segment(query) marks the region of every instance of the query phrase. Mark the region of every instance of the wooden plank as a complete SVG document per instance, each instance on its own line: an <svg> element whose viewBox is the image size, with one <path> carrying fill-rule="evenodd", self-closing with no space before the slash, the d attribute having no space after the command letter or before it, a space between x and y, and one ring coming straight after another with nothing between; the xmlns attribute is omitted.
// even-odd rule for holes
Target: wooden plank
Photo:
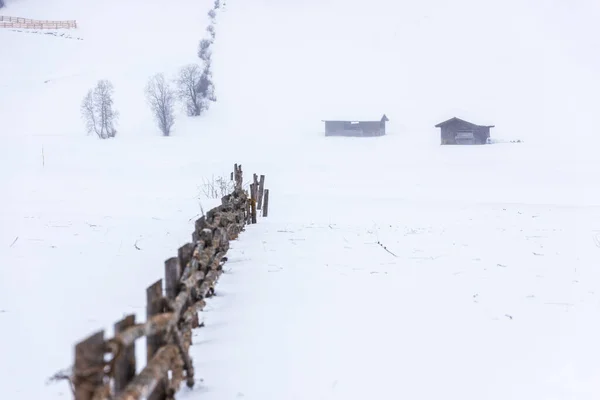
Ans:
<svg viewBox="0 0 600 400"><path fill-rule="evenodd" d="M262 209L263 198L264 194L264 189L265 175L260 175L260 178L258 192L257 209L260 210Z"/></svg>
<svg viewBox="0 0 600 400"><path fill-rule="evenodd" d="M154 284L147 288L147 318L148 320L153 316L162 313L164 310L164 303L162 295L162 279L154 283ZM159 349L165 345L164 336L163 334L155 334L157 335L148 336L146 340L147 344L147 364L149 364ZM156 387L152 393L147 399L150 400L166 400L166 385L167 375L164 373L164 379L157 383Z"/></svg>
<svg viewBox="0 0 600 400"><path fill-rule="evenodd" d="M135 378L136 370L135 341L131 345L121 349L114 363L114 387L115 393L119 393L124 390L127 385ZM131 314L114 324L114 330L115 336L129 328L135 325L135 314Z"/></svg>
<svg viewBox="0 0 600 400"><path fill-rule="evenodd" d="M102 330L90 336L75 346L74 380L75 400L92 400L95 391L102 386L104 374L104 331Z"/></svg>
<svg viewBox="0 0 600 400"><path fill-rule="evenodd" d="M180 263L178 257L173 257L165 261L165 286L166 297L171 300L175 299L178 293L179 289L179 281L181 277L181 268Z"/></svg>
<svg viewBox="0 0 600 400"><path fill-rule="evenodd" d="M159 350L153 359L148 362L145 368L141 371L121 394L115 397L116 400L132 400L153 399L159 389L164 386L165 381L160 378L166 376L170 367L177 356L178 350L176 345L166 345ZM163 398L166 398L166 394L163 394Z"/></svg>
<svg viewBox="0 0 600 400"><path fill-rule="evenodd" d="M189 389L193 388L195 381L194 376L195 372L192 360L189 355L189 347L184 341L181 334L176 327L173 331L173 338L175 343L178 348L180 357L184 368L186 372L186 384ZM179 383L172 382L173 392L177 391L179 387Z"/></svg>
<svg viewBox="0 0 600 400"><path fill-rule="evenodd" d="M263 214L263 217L267 217L268 215L269 196L269 190L267 189L265 189L264 196Z"/></svg>
<svg viewBox="0 0 600 400"><path fill-rule="evenodd" d="M128 346L134 343L135 340L145 336L151 336L165 333L172 322L173 318L177 318L179 317L172 312L164 312L156 315L150 318L144 323L136 324L121 331L112 339L106 343L108 350L114 354L119 350L119 346Z"/></svg>

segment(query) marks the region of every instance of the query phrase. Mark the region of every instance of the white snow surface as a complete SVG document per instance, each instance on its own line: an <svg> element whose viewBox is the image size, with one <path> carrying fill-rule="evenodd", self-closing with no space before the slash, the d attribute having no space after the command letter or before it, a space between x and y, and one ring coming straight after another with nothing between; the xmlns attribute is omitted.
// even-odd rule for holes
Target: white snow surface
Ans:
<svg viewBox="0 0 600 400"><path fill-rule="evenodd" d="M203 118L186 118L179 110L172 138L161 138L144 101L143 87L150 76L160 71L172 77L182 65L196 61L197 42L204 37L212 1L10 0L1 14L38 19L77 19L80 28L65 33L80 40L0 29L0 182L3 192L0 204L0 382L4 398L61 400L72 396L66 383L46 385L47 377L72 363L74 343L101 328L111 337L113 323L129 312L145 321L145 288L164 275L163 261L189 240L195 218L217 202L202 195L203 180L228 175L234 162L242 162L246 174L263 173L271 193L270 213L232 242L226 270L203 316L206 326L194 332L193 358L199 380L194 390L182 389L178 399L394 399L586 400L600 397L600 163L593 115L599 109L597 44L599 7L596 2L435 0L417 2L330 0L315 1L229 0L218 14L212 64L218 101ZM116 139L103 141L85 134L78 107L87 90L102 78L112 80L121 117ZM432 125L455 116L483 124L493 124L492 137L525 141L481 146L439 146L439 132ZM336 115L372 115L378 118L384 113L390 118L387 136L376 138L325 138L321 120ZM144 340L137 341L138 369L144 367Z"/></svg>

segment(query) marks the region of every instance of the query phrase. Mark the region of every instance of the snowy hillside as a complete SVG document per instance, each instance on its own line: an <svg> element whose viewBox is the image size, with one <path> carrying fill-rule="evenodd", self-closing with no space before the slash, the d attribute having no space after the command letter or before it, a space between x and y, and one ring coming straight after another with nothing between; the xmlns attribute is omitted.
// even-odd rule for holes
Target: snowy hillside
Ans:
<svg viewBox="0 0 600 400"><path fill-rule="evenodd" d="M232 246L226 270L204 316L206 327L197 331L192 353L201 383L181 399L354 399L372 397L387 399L594 399L600 394L600 202L598 144L592 118L600 108L597 45L597 4L530 1L429 0L414 2L336 0L292 2L257 0L228 0L218 16L212 63L218 100L204 117L190 118L178 109L172 138L161 137L143 97L147 79L159 71L172 78L181 66L195 61L198 43L205 35L211 1L169 1L8 0L0 15L45 19L76 19L80 28L63 32L71 38L0 29L0 184L6 194L0 201L0 344L0 387L11 399L69 399L67 384L45 385L46 378L71 363L74 342L132 312L144 321L145 288L163 274L163 262L190 238L194 219L218 200L206 198L202 186L207 178L228 175L234 162L244 163L245 171L266 173L271 194L271 215L249 228ZM78 109L85 94L101 78L114 82L116 108L121 112L116 139L104 140L87 135ZM525 143L442 147L434 124L455 116L494 126L492 138L523 139ZM322 119L370 115L378 119L384 112L390 119L387 136L372 139L324 138Z"/></svg>

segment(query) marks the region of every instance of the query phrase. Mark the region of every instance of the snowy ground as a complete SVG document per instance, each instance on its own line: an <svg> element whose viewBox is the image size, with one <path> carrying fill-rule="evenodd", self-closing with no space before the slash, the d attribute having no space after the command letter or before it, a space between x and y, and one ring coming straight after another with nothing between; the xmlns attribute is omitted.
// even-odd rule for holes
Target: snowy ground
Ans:
<svg viewBox="0 0 600 400"><path fill-rule="evenodd" d="M205 30L205 14L212 2L178 1L167 7L147 1L143 19L136 3L104 2L104 8L87 9L70 0L48 2L45 10L37 0L13 0L5 14L33 18L78 20L82 29L71 32L81 40L0 31L6 63L0 62L1 183L5 190L0 209L0 325L0 387L13 399L68 399L67 385L45 386L45 378L72 361L72 344L91 333L132 312L144 319L145 288L163 274L163 262L189 239L196 216L215 202L200 195L203 178L228 174L234 162L243 162L246 173L265 173L271 193L270 216L251 227L232 245L225 273L205 314L206 328L197 331L192 354L201 383L182 399L302 399L415 398L587 400L600 396L600 188L597 182L600 168L590 130L582 130L595 100L581 101L598 83L567 40L554 47L539 38L564 9L538 16L525 6L506 31L498 32L515 2L496 3L488 34L471 38L468 30L448 31L443 12L457 18L474 4L464 0L438 12L433 0L413 9L386 9L384 0L367 9L358 2L304 2L300 4L230 1L218 20L214 64L218 101L207 117L196 121L180 118L173 138L159 138L142 100L146 77L157 72L174 73L180 65L194 61L196 45ZM114 79L122 119L117 140L101 141L85 136L77 113L80 99L99 77ZM525 143L469 147L441 147L433 124L467 110L481 123L496 123L499 137L525 139ZM320 119L357 112L390 116L390 136L365 140L322 137ZM470 65L443 69L435 59L453 54L447 46L456 41L466 48L479 49L486 40L487 73ZM374 85L351 86L367 70ZM549 88L544 77L572 76ZM94 64L88 60L101 49L111 55ZM357 52L365 55L349 64L342 55ZM367 17L381 17L388 23L365 22ZM157 32L152 26L160 19L166 26ZM369 57L381 57L385 62L374 65ZM563 140L567 132L580 140ZM34 62L43 53L46 63ZM571 119L573 131L563 129Z"/></svg>
<svg viewBox="0 0 600 400"><path fill-rule="evenodd" d="M265 172L272 192L271 216L252 226L233 244L227 269L205 316L206 328L197 332L193 353L201 383L198 398L225 399L243 394L245 398L358 398L371 394L390 399L405 396L427 399L443 394L472 399L590 399L598 394L599 321L600 206L591 204L591 189L573 182L572 176L583 176L576 160L552 169L553 181L537 180L541 169L549 167L549 162L527 171L528 157L534 148L528 145L497 145L480 148L432 148L429 160L413 156L410 149L390 150L403 144L391 136L372 143L328 141L297 169L304 156L292 154L276 163L260 161L269 154L257 148L248 157L247 171ZM94 166L107 157L96 144L76 145L81 158L52 156L71 147L63 141L45 148L46 166L27 172L28 184L13 183L21 201L3 214L4 265L18 266L18 275L11 267L2 269L2 322L17 329L1 331L3 343L26 343L29 353L41 355L33 366L16 345L4 349L5 386L20 399L65 392L65 387L43 387L43 381L52 371L69 363L72 342L132 311L143 320L144 288L162 275L162 262L190 237L193 216L198 213L198 169L225 174L231 167L215 158L195 162L191 142L159 138L134 147L111 144L112 174ZM351 164L366 148L383 155L367 165ZM320 161L335 147L344 169ZM167 164L148 163L160 142L161 153L173 160ZM466 163L488 159L487 165L475 172ZM33 382L24 387L19 380L25 370ZM505 153L512 152L512 167L503 167Z"/></svg>
<svg viewBox="0 0 600 400"><path fill-rule="evenodd" d="M383 160L343 170L310 162L301 173L279 169L279 174L311 183L311 190L282 193L284 185L275 184L273 216L250 228L236 245L228 267L232 271L220 281L217 298L206 314L207 329L199 331L195 356L207 388L203 398L290 398L349 399L371 397L428 399L441 397L477 399L592 399L598 395L600 346L595 339L600 332L598 319L600 286L599 207L573 203L558 194L573 190L568 173L556 168L554 184L539 184L536 171L524 172L532 148L499 145L477 150L470 148L432 150L430 160L417 160L407 150L393 151L404 159L403 173L383 174L390 166ZM483 151L490 162L475 174L464 160L475 163ZM354 158L361 150L342 151L341 164ZM502 168L501 157L512 150L512 167ZM385 159L393 153L379 148ZM444 153L444 162L431 161ZM554 205L546 202L549 197L558 200ZM400 144L390 140L387 147ZM387 253L377 242L395 254Z"/></svg>

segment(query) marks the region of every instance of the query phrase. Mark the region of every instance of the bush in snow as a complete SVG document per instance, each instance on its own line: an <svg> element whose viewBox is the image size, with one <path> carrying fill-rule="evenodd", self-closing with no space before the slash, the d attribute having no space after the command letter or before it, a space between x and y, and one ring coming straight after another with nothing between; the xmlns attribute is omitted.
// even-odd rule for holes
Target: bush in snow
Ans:
<svg viewBox="0 0 600 400"><path fill-rule="evenodd" d="M210 69L210 62L203 70L198 83L197 90L201 97L203 101L203 110L207 110L209 106L210 102L216 102L216 98L215 94L214 85L212 81L212 75Z"/></svg>
<svg viewBox="0 0 600 400"><path fill-rule="evenodd" d="M216 13L214 9L211 9L208 13L209 18L214 22L215 16L216 18Z"/></svg>
<svg viewBox="0 0 600 400"><path fill-rule="evenodd" d="M220 0L215 0L214 5L214 7L212 7L216 10L219 9L221 5L220 4Z"/></svg>
<svg viewBox="0 0 600 400"><path fill-rule="evenodd" d="M81 104L81 112L87 128L88 134L92 133L96 133L100 139L105 139L115 137L117 132L114 126L118 118L118 112L113 109L113 97L114 89L112 83L106 80L100 80L95 89L90 89Z"/></svg>
<svg viewBox="0 0 600 400"><path fill-rule="evenodd" d="M212 55L212 53L210 49L212 42L211 40L207 39L203 39L200 41L198 53L199 58L203 60L205 63L209 63ZM214 27L213 30L214 32Z"/></svg>
<svg viewBox="0 0 600 400"><path fill-rule="evenodd" d="M215 199L219 199L233 192L235 188L234 181L220 177L216 178L213 176L211 180L205 179L201 188L203 194L205 198Z"/></svg>
<svg viewBox="0 0 600 400"><path fill-rule="evenodd" d="M175 92L166 81L163 74L157 74L150 79L146 87L146 97L159 128L164 136L169 136L175 121L174 111L175 101Z"/></svg>
<svg viewBox="0 0 600 400"><path fill-rule="evenodd" d="M215 30L214 25L209 25L206 30L209 34L212 40L213 38L213 41L216 35L216 34Z"/></svg>

